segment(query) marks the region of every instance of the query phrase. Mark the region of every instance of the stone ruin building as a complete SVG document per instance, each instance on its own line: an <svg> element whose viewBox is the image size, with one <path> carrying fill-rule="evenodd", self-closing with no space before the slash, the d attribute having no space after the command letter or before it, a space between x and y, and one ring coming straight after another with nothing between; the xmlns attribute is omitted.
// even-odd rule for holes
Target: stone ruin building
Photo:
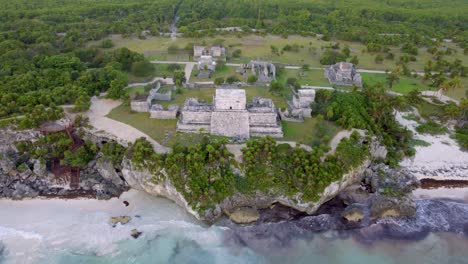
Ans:
<svg viewBox="0 0 468 264"><path fill-rule="evenodd" d="M217 135L231 137L248 138L252 136L263 136L282 137L283 133L277 110L271 99L263 98L254 98L252 102L247 106L245 90L241 89L216 89L216 93L213 100L213 104L202 102L195 98L188 98L181 112L177 127L178 131L191 133L208 132L213 135Z"/></svg>
<svg viewBox="0 0 468 264"><path fill-rule="evenodd" d="M341 85L350 86L355 85L362 88L362 79L360 74L356 70L353 64L348 62L339 62L325 69L325 77L329 80L330 84L335 85Z"/></svg>
<svg viewBox="0 0 468 264"><path fill-rule="evenodd" d="M310 118L312 113L311 105L315 100L315 89L299 89L294 95L292 101L288 102L289 107L281 114L283 119L291 121L302 121L306 118Z"/></svg>
<svg viewBox="0 0 468 264"><path fill-rule="evenodd" d="M150 118L159 119L176 119L179 108L179 106L177 105L169 105L167 109L164 109L163 105L157 104L153 104L149 112L150 114Z"/></svg>
<svg viewBox="0 0 468 264"><path fill-rule="evenodd" d="M194 46L194 60L198 62L197 64L197 68L200 72L197 77L204 78L209 78L212 72L216 71L217 60L225 60L226 54L225 48L218 46L209 47L203 46Z"/></svg>
<svg viewBox="0 0 468 264"><path fill-rule="evenodd" d="M245 75L248 74L249 69L253 75L257 76L257 81L260 82L270 82L276 79L276 67L273 63L269 62L261 61L252 61L248 64L244 64L240 66L237 70L238 73Z"/></svg>
<svg viewBox="0 0 468 264"><path fill-rule="evenodd" d="M154 100L164 101L168 101L172 100L172 90L170 89L166 91L161 91L161 85L158 81L156 87L150 90L149 94L143 94L135 96L131 101L130 106L132 111L139 112L149 112L151 118L164 119L175 119L177 115L178 111L178 105L169 105L167 109L164 109L163 105L157 104L152 105Z"/></svg>
<svg viewBox="0 0 468 264"><path fill-rule="evenodd" d="M193 49L194 56L194 60L198 61L202 56L209 56L216 60L220 59L224 59L226 55L226 51L224 47L216 46L209 47L205 46L194 46Z"/></svg>

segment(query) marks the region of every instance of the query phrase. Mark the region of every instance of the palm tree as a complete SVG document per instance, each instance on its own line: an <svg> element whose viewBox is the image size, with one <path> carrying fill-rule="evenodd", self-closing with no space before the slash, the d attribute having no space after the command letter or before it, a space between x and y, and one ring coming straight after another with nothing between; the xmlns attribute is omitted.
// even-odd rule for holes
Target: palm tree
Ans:
<svg viewBox="0 0 468 264"><path fill-rule="evenodd" d="M442 96L442 92L445 93L451 88L451 85L449 81L446 81L442 82L439 86L438 95L439 93L439 99Z"/></svg>

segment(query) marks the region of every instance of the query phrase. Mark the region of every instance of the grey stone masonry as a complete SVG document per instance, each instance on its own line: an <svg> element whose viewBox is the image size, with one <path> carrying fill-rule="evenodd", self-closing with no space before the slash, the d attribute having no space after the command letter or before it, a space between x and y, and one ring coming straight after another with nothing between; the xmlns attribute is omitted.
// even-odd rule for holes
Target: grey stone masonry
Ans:
<svg viewBox="0 0 468 264"><path fill-rule="evenodd" d="M312 113L311 105L315 99L315 89L299 89L297 93L294 94L292 101L288 102L289 107L281 115L283 119L290 121L302 121L306 118L310 118Z"/></svg>
<svg viewBox="0 0 468 264"><path fill-rule="evenodd" d="M210 56L216 59L224 58L226 55L226 51L224 47L216 46L209 47L205 46L194 46L194 50L193 51L194 55L194 59L197 60L201 58L203 56Z"/></svg>
<svg viewBox="0 0 468 264"><path fill-rule="evenodd" d="M217 89L213 99L214 103L213 105L204 102L200 102L194 98L188 98L181 112L177 126L177 131L197 133L200 131L222 136L248 138L251 136L265 136L282 137L283 134L278 112L271 99L256 97L248 106L246 102L246 94L244 89Z"/></svg>
<svg viewBox="0 0 468 264"><path fill-rule="evenodd" d="M330 84L336 85L340 85L349 86L355 85L362 88L362 80L361 75L357 72L352 63L346 62L340 62L325 68L325 77L329 80Z"/></svg>
<svg viewBox="0 0 468 264"><path fill-rule="evenodd" d="M177 131L190 133L209 132L211 124L211 114L213 109L212 105L205 102L202 102L195 98L187 98L180 114L179 120L177 124Z"/></svg>
<svg viewBox="0 0 468 264"><path fill-rule="evenodd" d="M249 138L250 134L249 123L249 113L245 110L237 110L235 111L213 111L211 119L211 135L217 135L231 137Z"/></svg>
<svg viewBox="0 0 468 264"><path fill-rule="evenodd" d="M264 61L256 61L252 60L249 64L242 64L235 72L245 75L243 76L247 75L249 70L250 70L253 75L257 76L257 82L270 82L276 79L276 67L273 63Z"/></svg>
<svg viewBox="0 0 468 264"><path fill-rule="evenodd" d="M150 112L150 118L161 119L176 119L177 117L178 109L179 109L178 105L170 105L166 110L162 105L156 104L155 104L151 107Z"/></svg>
<svg viewBox="0 0 468 264"><path fill-rule="evenodd" d="M137 112L148 112L150 108L151 104L151 100L147 100L150 98L148 95L137 95L131 102L131 110Z"/></svg>

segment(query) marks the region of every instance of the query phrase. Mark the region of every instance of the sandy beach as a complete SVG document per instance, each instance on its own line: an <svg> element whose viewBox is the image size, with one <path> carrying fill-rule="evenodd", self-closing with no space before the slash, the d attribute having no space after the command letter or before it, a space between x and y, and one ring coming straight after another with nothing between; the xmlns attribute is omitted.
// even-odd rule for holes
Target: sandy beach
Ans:
<svg viewBox="0 0 468 264"><path fill-rule="evenodd" d="M407 113L396 112L396 118L398 122L413 132L416 139L422 140L430 144L430 146L415 146L416 152L415 157L407 158L399 164L413 173L420 179L429 178L440 180L456 179L461 180L468 180L468 153L461 150L456 142L447 134L434 136L424 134L418 134L415 129L418 125L416 121L405 119L404 117Z"/></svg>

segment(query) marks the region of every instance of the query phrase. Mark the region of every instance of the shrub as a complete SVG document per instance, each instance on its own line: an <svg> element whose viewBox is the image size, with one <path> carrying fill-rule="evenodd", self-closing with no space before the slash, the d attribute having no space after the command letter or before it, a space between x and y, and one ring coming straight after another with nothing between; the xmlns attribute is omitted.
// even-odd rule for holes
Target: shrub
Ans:
<svg viewBox="0 0 468 264"><path fill-rule="evenodd" d="M237 82L241 81L236 77L238 76L233 76L235 75L227 77L226 81L228 84L232 84L236 82Z"/></svg>
<svg viewBox="0 0 468 264"><path fill-rule="evenodd" d="M224 77L217 77L216 79L215 77L214 84L217 85L222 85L225 81Z"/></svg>
<svg viewBox="0 0 468 264"><path fill-rule="evenodd" d="M257 76L253 75L250 75L247 80L247 83L252 84L256 82L257 82Z"/></svg>
<svg viewBox="0 0 468 264"><path fill-rule="evenodd" d="M131 72L136 76L141 77L146 77L152 75L155 69L153 64L148 61L144 60L145 61L139 61L132 64Z"/></svg>
<svg viewBox="0 0 468 264"><path fill-rule="evenodd" d="M167 66L167 70L171 72L178 70L182 70L180 69L182 68L180 64L170 64Z"/></svg>
<svg viewBox="0 0 468 264"><path fill-rule="evenodd" d="M416 131L419 133L425 134L438 135L444 134L448 132L448 130L446 127L442 127L442 126L432 121L429 121L429 122L422 124L417 127L416 126Z"/></svg>
<svg viewBox="0 0 468 264"><path fill-rule="evenodd" d="M101 47L106 49L114 47L114 45L111 39L106 39L102 41L101 46Z"/></svg>
<svg viewBox="0 0 468 264"><path fill-rule="evenodd" d="M242 54L242 50L238 49L237 49L232 53L232 57L236 58L240 58Z"/></svg>

